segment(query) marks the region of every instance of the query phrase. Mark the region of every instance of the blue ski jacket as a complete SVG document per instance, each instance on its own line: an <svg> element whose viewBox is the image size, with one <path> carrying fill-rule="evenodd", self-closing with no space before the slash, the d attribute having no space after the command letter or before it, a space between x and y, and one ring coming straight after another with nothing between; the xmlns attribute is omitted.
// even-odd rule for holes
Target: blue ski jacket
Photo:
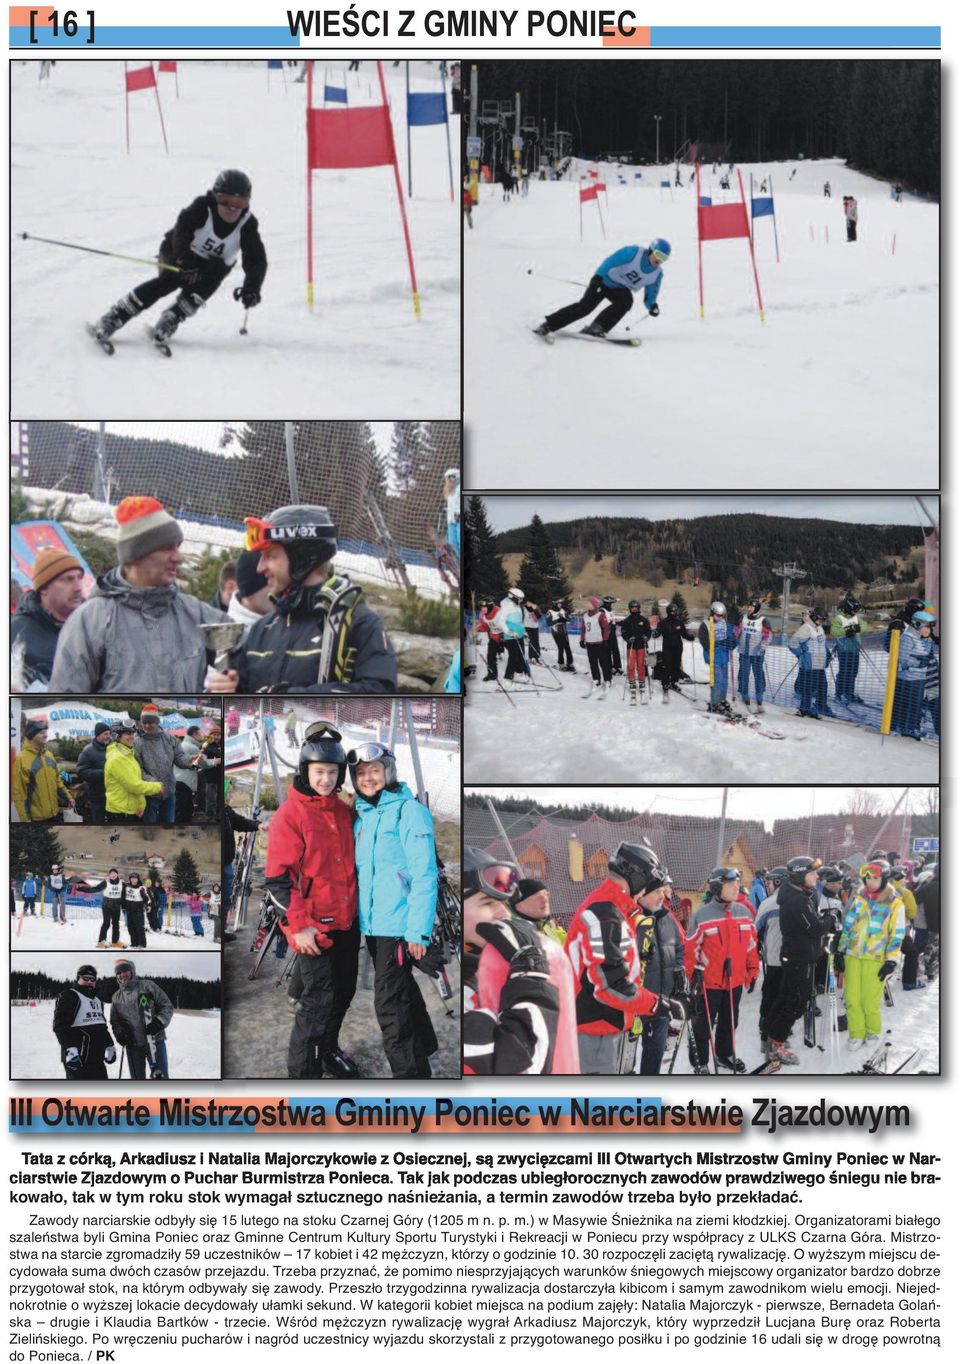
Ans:
<svg viewBox="0 0 960 1364"><path fill-rule="evenodd" d="M433 932L438 890L437 860L432 816L427 808L419 803L405 783L399 782L395 788L382 790L374 803L357 794L355 809L357 817L355 831L359 921L362 934L367 936L400 938L412 943L429 944Z"/></svg>

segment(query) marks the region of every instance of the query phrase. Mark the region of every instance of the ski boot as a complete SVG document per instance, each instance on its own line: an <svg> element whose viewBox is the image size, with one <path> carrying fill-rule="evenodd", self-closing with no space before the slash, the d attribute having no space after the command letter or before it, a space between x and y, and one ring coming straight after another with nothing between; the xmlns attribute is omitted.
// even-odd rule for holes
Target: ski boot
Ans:
<svg viewBox="0 0 960 1364"><path fill-rule="evenodd" d="M360 1078L361 1073L359 1068L352 1058L338 1048L323 1055L323 1065L326 1071L337 1078L346 1079L353 1079Z"/></svg>
<svg viewBox="0 0 960 1364"><path fill-rule="evenodd" d="M168 343L183 321L195 315L204 304L204 300L197 294L191 294L183 292L173 305L162 313L154 326L147 330L156 347L169 357L171 353Z"/></svg>
<svg viewBox="0 0 960 1364"><path fill-rule="evenodd" d="M728 1070L736 1074L744 1074L746 1070L746 1064L738 1058L724 1056L717 1054L716 1061L719 1068Z"/></svg>
<svg viewBox="0 0 960 1364"><path fill-rule="evenodd" d="M636 706L637 702L637 688L635 682L630 682L630 706Z"/></svg>
<svg viewBox="0 0 960 1364"><path fill-rule="evenodd" d="M101 347L109 354L113 353L114 348L110 338L128 322L142 311L142 306L132 291L116 303L94 324L90 326L91 334Z"/></svg>
<svg viewBox="0 0 960 1364"><path fill-rule="evenodd" d="M594 337L605 338L607 334L601 325L596 320L581 329L581 334Z"/></svg>
<svg viewBox="0 0 960 1364"><path fill-rule="evenodd" d="M785 1043L781 1043L772 1039L768 1039L767 1058L772 1061L777 1061L782 1065L799 1065L799 1058Z"/></svg>
<svg viewBox="0 0 960 1364"><path fill-rule="evenodd" d="M547 337L551 335L551 331L547 322L545 321L533 329L535 335L543 337Z"/></svg>

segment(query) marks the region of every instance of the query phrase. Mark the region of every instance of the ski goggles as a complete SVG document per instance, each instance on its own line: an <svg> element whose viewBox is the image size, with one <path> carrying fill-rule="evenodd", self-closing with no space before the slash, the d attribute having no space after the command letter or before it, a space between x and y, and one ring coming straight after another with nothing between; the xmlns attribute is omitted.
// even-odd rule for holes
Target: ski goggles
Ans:
<svg viewBox="0 0 960 1364"><path fill-rule="evenodd" d="M742 881L742 876L738 869L731 867L721 868L715 879L721 883L731 883L735 881Z"/></svg>
<svg viewBox="0 0 960 1364"><path fill-rule="evenodd" d="M668 254L657 249L651 248L650 253L651 259L658 264L663 264L668 258Z"/></svg>
<svg viewBox="0 0 960 1364"><path fill-rule="evenodd" d="M277 544L288 544L297 541L310 540L335 541L337 531L334 525L319 525L311 523L295 526L274 526L266 517L244 517L245 535L245 550L250 551L263 551Z"/></svg>
<svg viewBox="0 0 960 1364"><path fill-rule="evenodd" d="M877 862L871 862L860 867L859 872L860 878L864 880L870 878L881 879L885 874L889 874L886 867Z"/></svg>
<svg viewBox="0 0 960 1364"><path fill-rule="evenodd" d="M376 762L383 762L392 755L388 749L378 743L369 743L350 750L347 755L347 763L352 769L361 763Z"/></svg>
<svg viewBox="0 0 960 1364"><path fill-rule="evenodd" d="M478 868L476 874L478 883L482 892L497 900L505 902L510 900L516 892L519 881L519 870L514 864L505 862L492 864Z"/></svg>
<svg viewBox="0 0 960 1364"><path fill-rule="evenodd" d="M237 212L241 212L247 208L250 202L249 198L227 194L217 194L216 201L218 207Z"/></svg>
<svg viewBox="0 0 960 1364"><path fill-rule="evenodd" d="M329 722L325 720L310 723L305 731L304 742L317 741L323 739L328 739L338 742L342 741L342 734Z"/></svg>
<svg viewBox="0 0 960 1364"><path fill-rule="evenodd" d="M98 978L96 970L90 970L78 971L77 980L86 981L96 981Z"/></svg>

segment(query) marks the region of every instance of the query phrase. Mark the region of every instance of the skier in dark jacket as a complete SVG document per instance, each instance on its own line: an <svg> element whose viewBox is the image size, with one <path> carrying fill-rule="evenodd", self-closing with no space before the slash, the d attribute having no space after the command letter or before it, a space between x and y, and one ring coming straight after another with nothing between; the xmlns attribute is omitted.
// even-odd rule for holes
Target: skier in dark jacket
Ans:
<svg viewBox="0 0 960 1364"><path fill-rule="evenodd" d="M803 1014L814 988L814 972L830 927L819 912L819 894L816 862L808 856L797 856L786 863L787 875L781 883L778 894L781 941L781 975L778 995L767 1016L767 1056L784 1064L798 1064L798 1058L786 1044L793 1026Z"/></svg>
<svg viewBox="0 0 960 1364"><path fill-rule="evenodd" d="M660 995L686 1001L688 996L688 985L684 967L684 932L666 899L659 907L639 916L636 930L638 951L646 963L643 978L644 987ZM641 1019L642 1027L640 1050L634 1068L635 1074L656 1075L660 1073L669 1034L671 1018L663 1016L646 1016Z"/></svg>
<svg viewBox="0 0 960 1364"><path fill-rule="evenodd" d="M350 692L366 694L397 691L397 662L379 617L362 602L360 589L333 572L332 561L337 550L336 529L326 507L296 505L277 509L266 519L247 517L247 548L260 551L259 570L267 580L274 609L252 626L246 638L231 655L229 672L212 676L208 690L219 693L283 692L312 693Z"/></svg>
<svg viewBox="0 0 960 1364"><path fill-rule="evenodd" d="M83 602L83 567L75 557L63 549L47 548L37 554L32 571L33 589L23 594L11 623L12 690L45 689L50 680L59 635L64 622Z"/></svg>
<svg viewBox="0 0 960 1364"><path fill-rule="evenodd" d="M149 899L146 887L142 883L139 874L135 871L130 873L122 893L121 902L130 937L130 948L146 948L145 923L146 913L149 907Z"/></svg>
<svg viewBox="0 0 960 1364"><path fill-rule="evenodd" d="M162 313L150 333L156 341L167 342L183 321L197 313L219 288L240 258L244 279L234 294L246 310L259 304L268 261L257 221L249 209L252 187L249 177L239 169L221 170L211 188L182 210L160 244L158 274L137 286L115 303L91 329L97 340L109 346L109 338L134 317L168 295L180 291L177 300Z"/></svg>
<svg viewBox="0 0 960 1364"><path fill-rule="evenodd" d="M86 791L87 811L86 823L103 824L106 819L106 802L104 776L107 748L110 742L110 726L102 721L95 723L93 740L82 749L78 757L76 770L78 779L83 782Z"/></svg>
<svg viewBox="0 0 960 1364"><path fill-rule="evenodd" d="M112 1036L104 1018L102 1002L98 995L97 970L91 965L81 965L77 970L75 982L56 997L54 1012L53 1029L61 1048L61 1058L67 1080L100 1080L108 1078L107 1065L116 1061L116 1052Z"/></svg>
<svg viewBox="0 0 960 1364"><path fill-rule="evenodd" d="M642 692L646 684L646 650L650 638L651 630L647 617L643 614L639 600L634 599L629 602L627 616L620 622L620 632L626 646L627 658L627 675L630 691L631 704L635 704L638 691Z"/></svg>
<svg viewBox="0 0 960 1364"><path fill-rule="evenodd" d="M674 601L667 606L667 615L661 619L654 633L662 640L662 647L659 678L665 695L670 690L675 690L683 673L683 645L685 640L693 641L695 637L688 627L685 619L681 617L679 609Z"/></svg>

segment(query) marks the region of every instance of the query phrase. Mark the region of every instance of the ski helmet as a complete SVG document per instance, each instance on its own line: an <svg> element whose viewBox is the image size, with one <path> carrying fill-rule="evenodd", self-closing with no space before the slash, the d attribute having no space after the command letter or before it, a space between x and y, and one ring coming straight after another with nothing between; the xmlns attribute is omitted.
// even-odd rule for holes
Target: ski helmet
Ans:
<svg viewBox="0 0 960 1364"><path fill-rule="evenodd" d="M850 592L844 596L840 603L840 608L848 614L855 614L862 610L862 604L858 598Z"/></svg>
<svg viewBox="0 0 960 1364"><path fill-rule="evenodd" d="M612 595L608 594L603 596L601 600L603 605L608 608L613 606L619 598Z"/></svg>
<svg viewBox="0 0 960 1364"><path fill-rule="evenodd" d="M721 601L713 601L710 606L710 615L721 616L721 617L726 616L726 607Z"/></svg>
<svg viewBox="0 0 960 1364"><path fill-rule="evenodd" d="M334 764L338 767L336 790L341 789L345 781L347 760L341 741L342 735L326 721L319 721L307 727L304 740L299 753L297 782L299 789L305 793L311 790L308 779L308 765L314 762Z"/></svg>
<svg viewBox="0 0 960 1364"><path fill-rule="evenodd" d="M395 754L383 745L371 742L357 746L346 754L346 761L350 771L351 783L357 791L356 768L360 763L379 762L385 767L385 786L390 789L397 785L398 780Z"/></svg>
<svg viewBox="0 0 960 1364"><path fill-rule="evenodd" d="M904 614L911 617L916 611L924 609L926 604L923 600L913 595L907 601L904 610Z"/></svg>
<svg viewBox="0 0 960 1364"><path fill-rule="evenodd" d="M936 618L931 612L924 610L919 610L912 615L912 623L919 628L924 625L928 626L932 629Z"/></svg>
<svg viewBox="0 0 960 1364"><path fill-rule="evenodd" d="M860 876L862 880L880 877L880 891L885 889L891 877L891 866L885 858L875 858L860 867Z"/></svg>
<svg viewBox="0 0 960 1364"><path fill-rule="evenodd" d="M137 725L132 720L123 720L115 724L114 731L118 736L121 734L137 734Z"/></svg>
<svg viewBox="0 0 960 1364"><path fill-rule="evenodd" d="M519 884L519 868L515 863L494 857L479 849L469 846L464 849L462 885L463 899L475 894L483 893L498 901L509 904Z"/></svg>
<svg viewBox="0 0 960 1364"><path fill-rule="evenodd" d="M115 866L108 869L108 878L112 875L120 876L118 870Z"/></svg>
<svg viewBox="0 0 960 1364"><path fill-rule="evenodd" d="M85 978L96 980L98 976L96 968L91 964L83 964L77 968L75 979L79 980Z"/></svg>
<svg viewBox="0 0 960 1364"><path fill-rule="evenodd" d="M821 624L826 618L825 613L821 607L815 606L810 609L809 614L811 621L817 624Z"/></svg>
<svg viewBox="0 0 960 1364"><path fill-rule="evenodd" d="M252 195L252 185L248 176L243 172L237 169L227 169L219 172L215 179L212 189L214 194L230 195L249 200Z"/></svg>
<svg viewBox="0 0 960 1364"><path fill-rule="evenodd" d="M830 864L820 869L819 878L823 884L837 884L842 883L843 878L843 874L837 866Z"/></svg>
<svg viewBox="0 0 960 1364"><path fill-rule="evenodd" d="M906 874L906 868L900 864L891 868L890 877L893 880L897 882L905 880Z"/></svg>
<svg viewBox="0 0 960 1364"><path fill-rule="evenodd" d="M661 264L665 262L671 255L671 247L669 242L662 238L657 237L651 242L648 248L648 253L656 263Z"/></svg>
<svg viewBox="0 0 960 1364"><path fill-rule="evenodd" d="M636 599L631 599L628 604L628 608L631 612L635 609L640 609L641 605L640 601Z"/></svg>
<svg viewBox="0 0 960 1364"><path fill-rule="evenodd" d="M778 888L787 875L787 868L781 864L768 871L766 879L772 882L775 888Z"/></svg>
<svg viewBox="0 0 960 1364"><path fill-rule="evenodd" d="M758 611L762 609L762 599L755 597L749 600L747 604L747 609L752 612Z"/></svg>
<svg viewBox="0 0 960 1364"><path fill-rule="evenodd" d="M679 614L679 608L676 602L671 601L666 608L668 616L675 616Z"/></svg>
<svg viewBox="0 0 960 1364"><path fill-rule="evenodd" d="M336 528L326 507L315 505L290 505L276 509L265 518L245 517L247 550L262 551L279 546L287 552L292 587L299 588L313 570L331 561L337 551Z"/></svg>
<svg viewBox="0 0 960 1364"><path fill-rule="evenodd" d="M799 888L803 886L807 872L819 870L820 860L803 855L791 858L786 865L787 877L789 883Z"/></svg>
<svg viewBox="0 0 960 1364"><path fill-rule="evenodd" d="M519 587L509 588L506 595L512 600L518 603L522 603L525 599L525 595Z"/></svg>
<svg viewBox="0 0 960 1364"><path fill-rule="evenodd" d="M608 863L609 870L622 878L627 882L631 895L635 896L649 893L666 885L670 880L668 871L661 863L653 850L641 844L621 842Z"/></svg>
<svg viewBox="0 0 960 1364"><path fill-rule="evenodd" d="M743 880L739 869L729 866L720 866L713 869L709 874L707 880L707 887L712 895L719 896L722 885Z"/></svg>

